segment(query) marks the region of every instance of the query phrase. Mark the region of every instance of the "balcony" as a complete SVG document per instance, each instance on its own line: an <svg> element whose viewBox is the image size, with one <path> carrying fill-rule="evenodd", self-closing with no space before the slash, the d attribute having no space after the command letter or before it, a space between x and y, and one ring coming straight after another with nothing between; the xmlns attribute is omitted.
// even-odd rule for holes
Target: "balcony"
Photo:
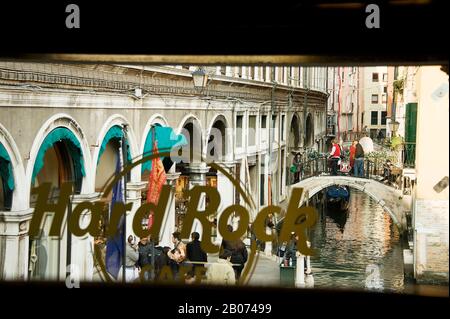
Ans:
<svg viewBox="0 0 450 319"><path fill-rule="evenodd" d="M406 168L414 168L415 166L415 160L416 144L411 142L405 142L404 144L404 148L402 154L404 166Z"/></svg>

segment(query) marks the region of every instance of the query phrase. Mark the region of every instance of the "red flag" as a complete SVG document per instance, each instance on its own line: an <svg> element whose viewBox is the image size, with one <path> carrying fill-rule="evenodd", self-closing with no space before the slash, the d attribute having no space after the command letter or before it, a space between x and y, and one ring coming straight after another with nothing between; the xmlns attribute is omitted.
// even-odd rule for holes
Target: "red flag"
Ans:
<svg viewBox="0 0 450 319"><path fill-rule="evenodd" d="M149 178L147 198L147 203L152 203L156 205L158 204L159 198L161 191L162 187L166 181L166 175L164 167L160 157L157 157L152 160L152 165L150 174ZM153 223L153 212L150 212L148 223L148 229L150 229ZM158 153L157 143L155 139L153 146L153 155Z"/></svg>

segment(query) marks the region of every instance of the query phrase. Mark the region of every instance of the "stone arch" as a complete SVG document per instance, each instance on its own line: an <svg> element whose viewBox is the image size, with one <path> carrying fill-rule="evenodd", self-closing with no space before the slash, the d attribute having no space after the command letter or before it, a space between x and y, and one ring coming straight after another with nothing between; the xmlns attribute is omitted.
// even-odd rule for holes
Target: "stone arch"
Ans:
<svg viewBox="0 0 450 319"><path fill-rule="evenodd" d="M205 157L203 145L203 131L200 120L193 114L189 114L184 117L180 123L179 128L178 126L177 134L184 134L188 142L187 146L183 147L183 150L188 150L190 153L190 161L201 162L200 155L203 159ZM199 147L196 151L195 147Z"/></svg>
<svg viewBox="0 0 450 319"><path fill-rule="evenodd" d="M288 141L290 150L296 150L300 148L300 120L299 116L295 113L293 113L290 123L289 137Z"/></svg>
<svg viewBox="0 0 450 319"><path fill-rule="evenodd" d="M314 121L313 117L311 113L307 113L305 124L305 141L304 145L308 147L312 146L314 142Z"/></svg>
<svg viewBox="0 0 450 319"><path fill-rule="evenodd" d="M152 125L157 124L159 124L163 126L169 126L167 121L163 115L157 113L157 114L152 115L147 122L142 135L140 149L139 156L143 156L142 155L144 151L145 143L147 136L149 133Z"/></svg>
<svg viewBox="0 0 450 319"><path fill-rule="evenodd" d="M33 142L30 152L30 157L27 164L26 173L27 189L24 195L26 203L29 203L33 171L39 150L46 136L55 129L60 127L68 129L77 139L80 144L82 155L84 162L85 175L82 179L81 192L83 194L90 193L94 190L91 187L93 180L91 155L89 149L89 145L85 135L82 130L80 125L70 115L59 113L61 114L56 114L49 118L42 126L36 135L36 137Z"/></svg>
<svg viewBox="0 0 450 319"><path fill-rule="evenodd" d="M0 142L6 151L11 161L12 171L14 182L14 188L12 194L11 208L9 210L14 211L24 210L28 208L29 203L24 200L27 191L26 182L25 171L22 159L20 155L20 152L13 138L4 126L0 122Z"/></svg>
<svg viewBox="0 0 450 319"><path fill-rule="evenodd" d="M217 114L210 123L207 131L207 135L205 141L206 143L204 147L206 155L206 158L213 157L213 158L217 155L219 155L218 160L221 161L225 161L230 156L228 156L232 149L230 134L230 128L227 120L225 116L221 114ZM220 132L219 144L220 151L218 154L212 155L209 153L215 152L214 145L208 145L214 143L214 138L215 140L217 134L214 134L213 129L215 129Z"/></svg>
<svg viewBox="0 0 450 319"><path fill-rule="evenodd" d="M131 157L132 161L136 160L139 155L139 149L137 140L132 127L127 119L123 116L119 114L114 114L108 118L103 126L100 131L96 142L96 146L97 146L93 152L93 157L92 155L93 163L92 161L94 177L96 174L96 170L97 164L99 160L100 151L100 147L104 139L107 132L114 126L127 126L127 139L129 144ZM138 165L131 170L131 177L130 181L135 182L140 181L140 165ZM95 189L95 179L93 182L93 189Z"/></svg>

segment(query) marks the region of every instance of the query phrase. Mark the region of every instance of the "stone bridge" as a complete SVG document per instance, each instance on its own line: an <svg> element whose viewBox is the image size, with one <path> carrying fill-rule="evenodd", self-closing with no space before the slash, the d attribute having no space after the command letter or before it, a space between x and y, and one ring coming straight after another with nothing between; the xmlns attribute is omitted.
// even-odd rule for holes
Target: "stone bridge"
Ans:
<svg viewBox="0 0 450 319"><path fill-rule="evenodd" d="M305 179L288 187L289 197L293 188L304 188L304 193L302 197L302 204L323 189L333 185L344 185L364 192L372 198L387 211L401 232L405 231L407 227L406 213L411 211L411 205L408 199L409 196L403 197L401 191L372 179L361 178L346 176L318 176Z"/></svg>

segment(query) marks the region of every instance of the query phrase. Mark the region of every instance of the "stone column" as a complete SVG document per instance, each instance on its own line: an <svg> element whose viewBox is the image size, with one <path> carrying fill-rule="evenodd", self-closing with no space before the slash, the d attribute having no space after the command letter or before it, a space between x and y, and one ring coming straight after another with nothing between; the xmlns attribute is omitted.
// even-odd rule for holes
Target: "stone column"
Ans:
<svg viewBox="0 0 450 319"><path fill-rule="evenodd" d="M160 239L160 246L165 246L172 247L172 243L171 238L172 234L175 230L175 218L176 220L175 211L175 188L176 182L179 177L181 173L177 172L178 173L172 172L166 174L166 184L170 186L170 195L165 214L161 228L159 239Z"/></svg>
<svg viewBox="0 0 450 319"><path fill-rule="evenodd" d="M88 232L85 236L79 237L71 235L71 249L70 268L66 269L66 271L70 271L72 278L84 281L92 281L94 268L93 251L94 239ZM82 194L74 195L72 202L72 213L76 206L81 203L86 201L91 202L97 201L100 197L100 193L94 193L90 194ZM82 213L82 214L78 222L81 228L85 229L91 221L91 211L87 210Z"/></svg>
<svg viewBox="0 0 450 319"><path fill-rule="evenodd" d="M128 211L126 217L126 239L130 235L136 236L137 242L139 239L133 231L132 226L133 221L135 214L137 210L141 205L142 192L147 186L148 182L127 182L126 200L127 204L132 203L131 211Z"/></svg>
<svg viewBox="0 0 450 319"><path fill-rule="evenodd" d="M304 287L305 285L305 279L304 258L306 257L299 252L296 252L297 256L296 267L295 286L298 287Z"/></svg>
<svg viewBox="0 0 450 319"><path fill-rule="evenodd" d="M199 163L191 163L189 166L189 190L196 186L206 186L206 174L209 170L209 167L203 162ZM199 221L195 220L193 224L192 228L190 232L191 233L195 231L199 233L201 238L202 234L202 227ZM202 194L199 203L198 208L200 211L205 209L205 196L206 195Z"/></svg>
<svg viewBox="0 0 450 319"><path fill-rule="evenodd" d="M242 66L242 78L246 79L248 78L247 73L248 67L244 66Z"/></svg>
<svg viewBox="0 0 450 319"><path fill-rule="evenodd" d="M0 234L0 280L26 280L28 277L28 260L29 238L28 234L29 224L32 217L33 209L31 209L20 211L4 211L0 212L0 229L2 230Z"/></svg>
<svg viewBox="0 0 450 319"><path fill-rule="evenodd" d="M268 66L262 71L265 72L266 72L266 82L269 82L270 84L271 80L271 68L273 68Z"/></svg>
<svg viewBox="0 0 450 319"><path fill-rule="evenodd" d="M266 256L272 256L272 241L268 241L265 243L265 247L264 252ZM266 234L271 235L273 233L271 228L270 227L266 227Z"/></svg>
<svg viewBox="0 0 450 319"><path fill-rule="evenodd" d="M217 188L220 195L221 202L218 208L217 215L217 226L219 226L221 213L228 207L234 204L234 185L222 172L218 171L217 174ZM227 172L233 175L234 163L228 163L222 163L221 166L224 167ZM222 240L221 234L217 231L216 243L220 244ZM239 220L237 219L233 219L233 227L234 231L237 228ZM226 223L228 221L222 221Z"/></svg>

